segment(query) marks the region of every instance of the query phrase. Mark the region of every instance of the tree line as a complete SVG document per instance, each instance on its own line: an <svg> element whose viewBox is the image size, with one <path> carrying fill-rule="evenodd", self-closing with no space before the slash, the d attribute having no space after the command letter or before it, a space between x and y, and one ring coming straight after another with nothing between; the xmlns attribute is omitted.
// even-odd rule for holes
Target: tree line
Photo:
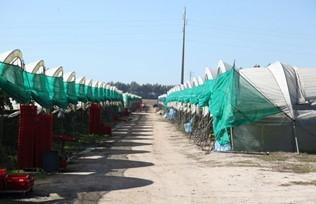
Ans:
<svg viewBox="0 0 316 204"><path fill-rule="evenodd" d="M141 96L144 99L157 99L159 95L161 95L165 93L170 89L174 86L173 85L169 85L153 84L148 84L150 83L144 84L137 84L139 83L132 81L134 82L129 83L115 82L111 82L110 84L116 87L124 92L127 92Z"/></svg>

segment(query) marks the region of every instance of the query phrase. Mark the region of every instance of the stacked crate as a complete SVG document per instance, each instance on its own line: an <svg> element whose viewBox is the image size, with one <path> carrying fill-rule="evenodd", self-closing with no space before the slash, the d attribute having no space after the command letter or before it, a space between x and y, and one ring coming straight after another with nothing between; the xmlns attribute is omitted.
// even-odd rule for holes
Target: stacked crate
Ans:
<svg viewBox="0 0 316 204"><path fill-rule="evenodd" d="M99 131L98 131L101 121L101 106L98 104L91 104L90 110L89 113L89 133L92 134L98 134Z"/></svg>
<svg viewBox="0 0 316 204"><path fill-rule="evenodd" d="M23 169L28 168L34 168L34 153L35 149L34 147L35 143L34 138L34 133L36 121L37 108L33 105L20 105L19 131L18 140L18 146L17 159L18 167Z"/></svg>
<svg viewBox="0 0 316 204"><path fill-rule="evenodd" d="M53 118L51 114L41 114L37 115L37 110L36 106L32 105L20 105L19 131L18 140L18 150L17 157L18 167L24 169L41 168L42 166L43 155L51 150L52 145L53 129Z"/></svg>
<svg viewBox="0 0 316 204"><path fill-rule="evenodd" d="M105 134L111 135L112 133L112 129L111 127L104 124L102 120L101 115L102 107L99 105L101 104L92 104L90 108L89 115L89 133L92 134L104 135Z"/></svg>
<svg viewBox="0 0 316 204"><path fill-rule="evenodd" d="M35 148L35 166L38 167L42 167L43 155L48 152L51 151L53 136L53 118L52 114L38 114L36 122L37 122L36 127L35 136L34 134Z"/></svg>

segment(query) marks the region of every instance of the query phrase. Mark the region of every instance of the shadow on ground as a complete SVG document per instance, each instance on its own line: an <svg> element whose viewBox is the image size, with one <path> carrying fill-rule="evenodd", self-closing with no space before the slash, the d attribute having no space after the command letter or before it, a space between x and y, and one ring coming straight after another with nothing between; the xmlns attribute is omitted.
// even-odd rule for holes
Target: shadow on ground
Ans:
<svg viewBox="0 0 316 204"><path fill-rule="evenodd" d="M109 176L92 174L94 175L83 175L59 175L55 182L47 184L42 184L37 187L43 190L36 190L31 194L26 197L20 198L23 196L14 194L10 195L5 195L5 197L0 197L5 199L3 203L32 203L36 202L47 203L70 203L75 199L81 200L82 203L85 203L86 201L95 202L99 200L104 194L110 191L117 190L146 186L152 184L153 182L149 180L137 178L120 176ZM68 182L75 184L70 188L66 187ZM96 184L92 184L93 181Z"/></svg>
<svg viewBox="0 0 316 204"><path fill-rule="evenodd" d="M125 142L120 141L118 142L105 142L104 145L107 146L111 147L124 146L132 147L135 146L139 146L152 145L152 143L148 143L132 142Z"/></svg>
<svg viewBox="0 0 316 204"><path fill-rule="evenodd" d="M105 194L110 191L141 187L153 184L153 181L144 178L124 177L124 171L131 168L141 168L155 165L149 162L128 160L126 154L138 154L149 153L149 151L137 150L131 148L136 147L152 145L152 143L133 142L128 140L150 140L152 135L147 127L143 130L136 123L128 128L127 134L114 133L112 137L107 138L100 146L91 149L91 151L87 152L79 158L73 161L67 168L67 172L59 173L37 181L33 193L23 199L18 196L13 194L5 197L0 196L0 202L9 203L32 203L36 202L45 203L72 203L79 200L79 203L95 203ZM145 115L133 115L138 120L142 119ZM133 132L133 128L137 129L137 132Z"/></svg>

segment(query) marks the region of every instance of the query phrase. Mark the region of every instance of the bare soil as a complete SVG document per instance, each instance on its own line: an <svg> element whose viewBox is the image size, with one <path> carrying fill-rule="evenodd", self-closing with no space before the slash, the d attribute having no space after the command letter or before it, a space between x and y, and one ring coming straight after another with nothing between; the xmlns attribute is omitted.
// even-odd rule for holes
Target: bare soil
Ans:
<svg viewBox="0 0 316 204"><path fill-rule="evenodd" d="M136 113L132 115L131 120L116 127L113 136L105 139L102 143L87 150L69 166L68 172L52 175L36 181L34 192L26 198L10 197L8 201L17 202L76 203L175 203L304 203L316 203L316 155L298 155L291 153L275 153L268 155L255 155L212 152L208 154L195 145L181 132L177 130L175 126L167 121L163 120L161 116L155 113L148 113Z"/></svg>

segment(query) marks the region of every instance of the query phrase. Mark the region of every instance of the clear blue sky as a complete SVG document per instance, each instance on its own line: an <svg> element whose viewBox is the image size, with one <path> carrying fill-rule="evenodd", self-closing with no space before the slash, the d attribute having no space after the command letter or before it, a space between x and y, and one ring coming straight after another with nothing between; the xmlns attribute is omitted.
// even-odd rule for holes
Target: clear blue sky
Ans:
<svg viewBox="0 0 316 204"><path fill-rule="evenodd" d="M209 0L199 1L162 0L158 1L143 0L125 1L117 0L81 1L77 0L27 1L10 0L1 2L0 23L0 52L16 48L22 49L26 64L38 59L45 59L47 67L53 67L61 65L68 71L75 70L78 75L107 82L112 81L172 84L179 83L180 75L182 18L183 6L187 7L188 22L187 33L187 47L185 66L186 72L184 78L188 79L190 70L196 75L203 74L205 66L215 67L220 58L231 64L236 58L236 65L245 67L257 64L265 65L278 60L293 65L308 67L316 67L316 1L312 0L273 0L213 1Z"/></svg>

